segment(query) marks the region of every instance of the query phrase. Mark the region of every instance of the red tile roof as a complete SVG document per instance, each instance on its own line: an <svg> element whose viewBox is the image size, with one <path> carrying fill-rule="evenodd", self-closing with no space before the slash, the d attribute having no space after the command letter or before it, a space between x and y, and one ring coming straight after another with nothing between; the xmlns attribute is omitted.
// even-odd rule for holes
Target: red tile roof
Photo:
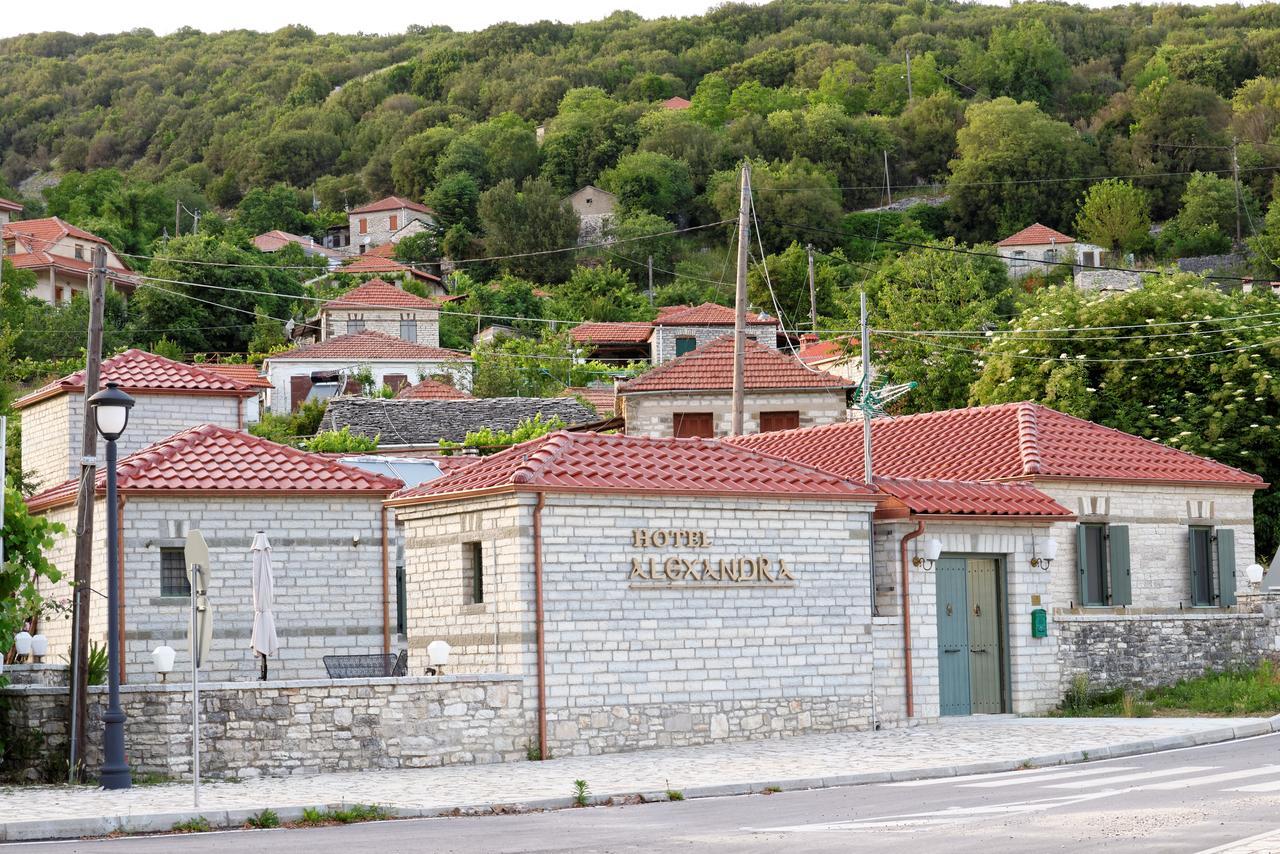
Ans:
<svg viewBox="0 0 1280 854"><path fill-rule="evenodd" d="M733 386L733 337L726 335L673 360L663 364L618 387L619 394L665 391L703 390L728 390ZM843 389L853 385L852 381L807 367L795 358L747 337L745 349L745 386L747 390L782 389Z"/></svg>
<svg viewBox="0 0 1280 854"><path fill-rule="evenodd" d="M6 223L2 230L4 239L16 239L29 251L6 256L8 260L19 268L56 266L68 271L87 276L92 265L89 257L78 259L73 256L48 251L66 236L104 245L114 253L114 249L108 241L56 217L49 217ZM132 277L134 272L121 261L121 266L109 266L109 276L115 283L136 284Z"/></svg>
<svg viewBox="0 0 1280 854"><path fill-rule="evenodd" d="M575 342L597 344L642 344L648 342L654 325L647 322L586 322L572 328L572 337Z"/></svg>
<svg viewBox="0 0 1280 854"><path fill-rule="evenodd" d="M691 101L680 96L677 96L667 99L662 102L662 108L669 110L681 110L688 109L691 105Z"/></svg>
<svg viewBox="0 0 1280 854"><path fill-rule="evenodd" d="M858 351L859 344L858 339L847 337L822 341L802 340L798 356L803 363L811 364L833 360L849 360L861 357Z"/></svg>
<svg viewBox="0 0 1280 854"><path fill-rule="evenodd" d="M0 210L12 212L19 212L23 210L23 206L19 203L0 197Z"/></svg>
<svg viewBox="0 0 1280 854"><path fill-rule="evenodd" d="M890 477L979 481L1062 479L1208 484L1259 488L1265 485L1259 477L1221 463L1053 410L1035 403L1022 402L877 419L872 423L876 471ZM858 479L862 478L862 428L859 422L844 422L817 427L732 438L728 441Z"/></svg>
<svg viewBox="0 0 1280 854"><path fill-rule="evenodd" d="M217 492L285 493L303 496L308 494L367 493L386 495L403 486L401 481L340 463L321 454L310 453L227 428L206 424L183 431L122 459L118 465L118 488L124 493L192 492L201 495ZM74 479L35 495L28 503L33 511L75 501L79 482ZM97 494L105 494L105 470L98 470Z"/></svg>
<svg viewBox="0 0 1280 854"><path fill-rule="evenodd" d="M585 386L587 387L566 387L561 393L560 397L580 397L592 405L600 415L616 412L616 395L615 388L609 387Z"/></svg>
<svg viewBox="0 0 1280 854"><path fill-rule="evenodd" d="M1073 238L1041 224L1036 223L998 242L996 246L1042 245L1075 243Z"/></svg>
<svg viewBox="0 0 1280 854"><path fill-rule="evenodd" d="M395 258L396 243L387 243L367 249L362 255L366 257L371 256L385 258Z"/></svg>
<svg viewBox="0 0 1280 854"><path fill-rule="evenodd" d="M708 302L697 306L660 312L653 325L658 326L731 326L735 324L735 310L730 307ZM747 313L747 324L768 324L777 325L777 319L753 313Z"/></svg>
<svg viewBox="0 0 1280 854"><path fill-rule="evenodd" d="M101 388L108 382L118 382L123 390L130 393L202 395L252 397L256 393L249 385L236 379L213 372L202 366L180 363L161 356L136 349L131 349L105 360L101 365L99 381ZM84 391L84 371L78 371L53 382L21 398L13 404L19 410L45 399L73 391Z"/></svg>
<svg viewBox="0 0 1280 854"><path fill-rule="evenodd" d="M334 337L321 342L302 346L269 357L268 361L284 359L330 359L424 361L455 360L470 361L468 354L457 351L417 344L385 333L367 329L355 333Z"/></svg>
<svg viewBox="0 0 1280 854"><path fill-rule="evenodd" d="M35 248L47 248L47 244L55 242L67 236L109 245L106 240L54 216L44 218L11 222L4 226L5 236L10 237L18 235L24 235L46 245Z"/></svg>
<svg viewBox="0 0 1280 854"><path fill-rule="evenodd" d="M365 253L341 267L340 272L352 274L383 273L409 274L421 279L434 282L441 282L440 278L430 273L409 266L392 258L381 257Z"/></svg>
<svg viewBox="0 0 1280 854"><path fill-rule="evenodd" d="M875 477L876 487L894 498L912 513L932 515L983 516L1027 516L1057 518L1074 518L1070 511L1030 484L1020 483L978 483L962 481L902 479ZM890 501L885 508L891 510L894 502Z"/></svg>
<svg viewBox="0 0 1280 854"><path fill-rule="evenodd" d="M426 378L415 384L406 386L395 396L400 399L431 400L456 400L473 399L471 395L446 383Z"/></svg>
<svg viewBox="0 0 1280 854"><path fill-rule="evenodd" d="M273 387L270 380L260 374L259 370L256 366L249 364L231 364L209 363L196 366L205 370L243 383L252 388L268 389Z"/></svg>
<svg viewBox="0 0 1280 854"><path fill-rule="evenodd" d="M350 214L370 213L388 210L408 209L424 213L433 214L433 210L425 205L403 197L392 195L356 208L349 211Z"/></svg>
<svg viewBox="0 0 1280 854"><path fill-rule="evenodd" d="M359 308L378 308L399 309L403 308L426 309L438 309L441 305L435 301L417 296L381 279L375 278L363 283L352 290L324 304L324 309Z"/></svg>
<svg viewBox="0 0 1280 854"><path fill-rule="evenodd" d="M516 446L449 475L396 494L391 502L408 504L452 498L467 494L514 490L553 490L574 492L671 493L683 494L752 495L788 498L874 500L874 495L861 485L819 470L711 440L643 437L559 431Z"/></svg>
<svg viewBox="0 0 1280 854"><path fill-rule="evenodd" d="M329 258L336 259L346 257L343 253L326 247L310 238L293 234L280 230L272 230L252 237L252 242L257 249L263 252L275 252L290 244L296 244L306 249Z"/></svg>

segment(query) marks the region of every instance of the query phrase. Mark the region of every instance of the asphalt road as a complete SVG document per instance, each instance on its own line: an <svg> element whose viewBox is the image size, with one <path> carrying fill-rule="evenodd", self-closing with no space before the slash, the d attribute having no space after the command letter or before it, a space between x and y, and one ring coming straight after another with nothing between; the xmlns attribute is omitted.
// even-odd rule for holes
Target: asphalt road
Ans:
<svg viewBox="0 0 1280 854"><path fill-rule="evenodd" d="M14 854L194 854L267 851L278 854L415 854L422 852L787 852L929 852L999 854L1003 852L1202 852L1253 837L1247 846L1230 845L1243 853L1280 852L1280 736L1276 735L1138 757L964 778L505 816L392 821L340 827L159 836L3 846Z"/></svg>

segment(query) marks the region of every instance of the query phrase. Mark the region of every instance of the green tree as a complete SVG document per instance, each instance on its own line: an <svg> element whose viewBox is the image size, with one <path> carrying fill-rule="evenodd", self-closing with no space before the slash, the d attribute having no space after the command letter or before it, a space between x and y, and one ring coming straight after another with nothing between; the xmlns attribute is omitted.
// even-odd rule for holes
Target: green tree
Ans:
<svg viewBox="0 0 1280 854"><path fill-rule="evenodd" d="M1229 168L1229 142L1225 133L1229 116L1225 102L1211 89L1175 79L1163 78L1147 86L1134 101L1130 140L1132 161L1140 171L1152 176L1143 180L1143 187L1151 194L1153 215L1158 219L1173 215L1188 182L1188 175L1194 171L1219 172Z"/></svg>
<svg viewBox="0 0 1280 854"><path fill-rule="evenodd" d="M304 229L309 206L299 192L283 184L276 184L268 189L254 188L245 194L237 207L236 223L252 235L275 229L296 233Z"/></svg>
<svg viewBox="0 0 1280 854"><path fill-rule="evenodd" d="M647 151L642 151L623 156L612 169L607 170L599 177L604 188L617 194L625 212L647 212L672 219L684 211L694 191L688 168L681 162L663 154Z"/></svg>
<svg viewBox="0 0 1280 854"><path fill-rule="evenodd" d="M344 426L339 430L320 431L310 439L301 442L301 447L305 450L318 453L362 453L376 450L380 437L371 438L357 434L351 434L349 426Z"/></svg>
<svg viewBox="0 0 1280 854"><path fill-rule="evenodd" d="M477 210L480 194L480 188L475 178L467 172L456 172L440 180L426 197L426 201L439 215L441 223L447 228L457 224L470 229L478 228Z"/></svg>
<svg viewBox="0 0 1280 854"><path fill-rule="evenodd" d="M441 345L453 349L470 350L473 336L487 325L494 324L509 326L535 336L540 335L545 325L537 321L544 316L545 300L530 282L507 275L491 282L478 282L466 273L454 273L451 278L453 296L462 296L463 300L447 303L441 314Z"/></svg>
<svg viewBox="0 0 1280 854"><path fill-rule="evenodd" d="M1026 18L1013 27L998 26L992 31L984 61L981 65L981 80L991 94L1012 98L1019 101L1034 101L1044 108L1051 106L1055 93L1068 79L1070 71L1069 61L1053 34L1042 20Z"/></svg>
<svg viewBox="0 0 1280 854"><path fill-rule="evenodd" d="M574 265L573 253L558 251L575 245L579 228L578 216L549 182L540 179L527 181L521 190L517 190L514 181L506 179L480 196L478 211L484 234L485 252L491 256L511 255L542 252L547 254L505 259L499 262L502 269L514 275L542 282L556 282L566 280Z"/></svg>
<svg viewBox="0 0 1280 854"><path fill-rule="evenodd" d="M873 71L871 79L871 93L868 105L873 110L888 115L898 115L908 104L907 70L905 62L880 65ZM945 83L932 52L911 58L911 93L915 98L924 99L945 88Z"/></svg>
<svg viewBox="0 0 1280 854"><path fill-rule="evenodd" d="M46 612L48 606L61 607L66 603L46 603L39 591L40 582L57 582L62 575L49 559L47 553L54 545L54 536L65 531L64 525L50 521L46 517L30 515L21 491L6 479L2 534L5 545L4 563L0 575L0 631L6 639L24 629L26 623Z"/></svg>
<svg viewBox="0 0 1280 854"><path fill-rule="evenodd" d="M394 254L395 258L403 263L420 265L439 262L440 258L440 233L438 229L428 228L404 238L395 245Z"/></svg>
<svg viewBox="0 0 1280 854"><path fill-rule="evenodd" d="M645 297L640 294L627 274L607 263L597 266L575 268L568 280L554 288L548 304L548 316L571 321L581 320L602 321L631 321L652 319L653 311Z"/></svg>
<svg viewBox="0 0 1280 854"><path fill-rule="evenodd" d="M774 314L774 297L784 315L783 320L795 327L807 327L809 317L808 254L804 246L794 242L781 252L767 257L764 264L752 265L748 277L748 292L752 305L766 308ZM816 303L818 315L822 317L836 317L840 304L839 299L855 285L855 270L845 261L842 251L836 250L833 254L816 253L814 262Z"/></svg>
<svg viewBox="0 0 1280 854"><path fill-rule="evenodd" d="M721 74L707 74L699 83L691 100L689 111L693 118L707 126L716 127L722 126L729 118L729 106L731 95L730 86Z"/></svg>
<svg viewBox="0 0 1280 854"><path fill-rule="evenodd" d="M1076 222L1077 235L1086 241L1107 249L1136 250L1147 240L1150 226L1149 204L1145 193L1126 181L1109 179L1091 186L1084 196Z"/></svg>
<svg viewBox="0 0 1280 854"><path fill-rule="evenodd" d="M617 369L598 362L578 361L568 332L547 333L541 338L503 337L493 342L477 345L472 351L475 367L472 393L479 397L521 396L526 397L548 397L558 395L564 387L584 385L592 381L618 373Z"/></svg>
<svg viewBox="0 0 1280 854"><path fill-rule="evenodd" d="M794 242L813 243L823 249L834 247L840 241L832 225L840 220L841 209L840 192L831 173L802 158L786 163L768 163L757 161L753 163L752 184L760 235L766 252L777 252ZM739 206L741 170L735 169L716 173L709 184L707 193L719 219L736 220Z"/></svg>

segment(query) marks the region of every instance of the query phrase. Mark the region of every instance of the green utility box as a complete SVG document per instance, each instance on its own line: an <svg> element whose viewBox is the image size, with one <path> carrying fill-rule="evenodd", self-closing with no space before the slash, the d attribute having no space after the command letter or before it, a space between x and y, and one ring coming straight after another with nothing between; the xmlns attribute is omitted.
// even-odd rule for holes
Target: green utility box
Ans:
<svg viewBox="0 0 1280 854"><path fill-rule="evenodd" d="M1036 608L1031 613L1032 638L1043 638L1047 637L1047 617L1046 610L1042 608Z"/></svg>

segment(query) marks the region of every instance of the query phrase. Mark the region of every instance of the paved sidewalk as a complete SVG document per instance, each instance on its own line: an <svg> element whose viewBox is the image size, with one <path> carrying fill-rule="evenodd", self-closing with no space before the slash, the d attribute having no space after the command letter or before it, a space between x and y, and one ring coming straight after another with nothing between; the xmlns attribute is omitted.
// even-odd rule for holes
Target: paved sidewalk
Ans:
<svg viewBox="0 0 1280 854"><path fill-rule="evenodd" d="M595 801L640 794L661 799L667 789L680 790L686 797L743 794L768 788L797 789L978 773L1136 754L1280 731L1280 718L1233 718L1063 719L996 716L947 719L940 723L878 732L860 732L493 765L343 773L204 784L200 810L193 810L190 784L165 784L112 793L89 787L7 787L0 789L0 840L64 838L117 832L169 830L175 822L202 814L215 827L240 825L249 816L270 806L287 822L299 816L303 807L335 808L344 804L377 804L400 816L420 816L518 805L532 809L570 806L573 780L586 780Z"/></svg>

